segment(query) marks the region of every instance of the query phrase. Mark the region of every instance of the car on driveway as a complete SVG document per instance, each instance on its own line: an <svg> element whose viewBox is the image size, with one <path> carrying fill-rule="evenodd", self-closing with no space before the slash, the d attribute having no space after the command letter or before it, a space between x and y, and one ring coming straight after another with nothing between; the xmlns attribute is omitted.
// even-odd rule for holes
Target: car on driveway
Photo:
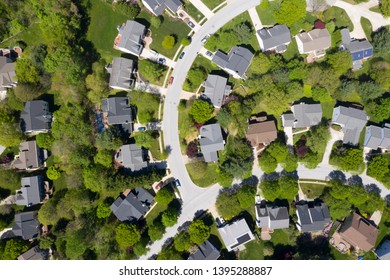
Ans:
<svg viewBox="0 0 390 280"><path fill-rule="evenodd" d="M213 55L213 53L209 51L206 51L206 55L210 57L214 56Z"/></svg>
<svg viewBox="0 0 390 280"><path fill-rule="evenodd" d="M179 180L177 179L176 178L175 183L176 187L181 187L181 184Z"/></svg>
<svg viewBox="0 0 390 280"><path fill-rule="evenodd" d="M186 52L182 52L179 57L179 59L182 59L184 57L185 53Z"/></svg>
<svg viewBox="0 0 390 280"><path fill-rule="evenodd" d="M158 63L164 65L166 63L166 59L164 58L159 58L158 61Z"/></svg>
<svg viewBox="0 0 390 280"><path fill-rule="evenodd" d="M172 75L169 80L169 84L170 86L173 82L174 78Z"/></svg>
<svg viewBox="0 0 390 280"><path fill-rule="evenodd" d="M190 21L187 23L189 27L190 26L192 28L196 27L195 26L195 24L191 21Z"/></svg>
<svg viewBox="0 0 390 280"><path fill-rule="evenodd" d="M204 45L209 37L212 35L208 34L201 40L202 45Z"/></svg>
<svg viewBox="0 0 390 280"><path fill-rule="evenodd" d="M140 127L139 126L138 131L145 131L146 129L146 127Z"/></svg>

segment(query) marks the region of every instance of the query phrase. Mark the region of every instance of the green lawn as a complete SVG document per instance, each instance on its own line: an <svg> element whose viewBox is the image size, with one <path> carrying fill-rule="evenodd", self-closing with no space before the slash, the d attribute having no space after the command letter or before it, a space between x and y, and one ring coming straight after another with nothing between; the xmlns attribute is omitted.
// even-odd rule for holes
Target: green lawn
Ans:
<svg viewBox="0 0 390 280"><path fill-rule="evenodd" d="M212 10L219 5L225 1L223 0L202 0L203 3L211 10Z"/></svg>
<svg viewBox="0 0 390 280"><path fill-rule="evenodd" d="M179 112L178 121L180 142L182 153L185 154L186 150L187 144L196 138L198 134L198 130L194 127L193 121L190 116L189 113L190 107L193 101L189 100L190 101L181 100L181 102L179 106L178 107L178 114Z"/></svg>
<svg viewBox="0 0 390 280"><path fill-rule="evenodd" d="M300 183L300 186L303 192L309 199L313 199L318 197L322 195L323 191L326 187L326 185L311 183Z"/></svg>
<svg viewBox="0 0 390 280"><path fill-rule="evenodd" d="M184 9L195 21L200 22L204 17L204 16L189 0L185 0L184 3Z"/></svg>
<svg viewBox="0 0 390 280"><path fill-rule="evenodd" d="M114 11L111 5L99 0L92 0L90 12L91 21L87 36L88 39L91 40L98 51L108 62L115 56L120 56L121 52L117 51L113 49L113 43L115 38L118 33L117 26L127 21L128 17L119 11ZM191 29L184 22L171 19L167 16L165 16L163 22L159 28L157 28L150 26L150 19L153 16L145 11L141 11L136 20L151 29L153 42L150 47L158 52L171 58L173 57L180 45L180 41L187 36ZM166 50L162 47L161 43L166 36L173 34L176 38L176 44L172 49Z"/></svg>
<svg viewBox="0 0 390 280"><path fill-rule="evenodd" d="M379 5L377 6L372 7L368 10L378 13L382 13L381 12Z"/></svg>
<svg viewBox="0 0 390 280"><path fill-rule="evenodd" d="M246 248L246 250L241 251L239 254L238 259L241 260L263 260L264 258L263 251L264 245L263 241L255 240L252 241L244 245Z"/></svg>
<svg viewBox="0 0 390 280"><path fill-rule="evenodd" d="M371 41L372 26L371 22L366 18L362 17L361 18L360 22L365 33L368 40Z"/></svg>
<svg viewBox="0 0 390 280"><path fill-rule="evenodd" d="M272 25L276 24L276 20L273 15L274 11L277 9L278 5L278 3L274 2L269 2L269 3L268 7L264 7L264 5L258 5L256 8L258 14L263 25Z"/></svg>
<svg viewBox="0 0 390 280"><path fill-rule="evenodd" d="M294 57L298 57L300 56L297 45L296 40L292 40L292 41L288 46L286 51L282 54L283 56L287 61L293 59Z"/></svg>
<svg viewBox="0 0 390 280"><path fill-rule="evenodd" d="M335 25L340 28L343 27L348 27L351 32L353 31L354 27L349 17L345 11L343 9L336 7L333 6L326 10L323 15L323 19L326 23L332 20L335 20Z"/></svg>
<svg viewBox="0 0 390 280"><path fill-rule="evenodd" d="M277 229L272 233L271 234L271 239L270 241L275 245L273 246L280 245L295 245L295 242L296 238L291 235L290 230L291 232L291 227L288 229ZM294 227L294 232L296 229L294 225Z"/></svg>
<svg viewBox="0 0 390 280"><path fill-rule="evenodd" d="M151 225L153 222L160 214L161 213L167 209L167 206L159 204L156 204L153 209L149 212L145 218L148 225Z"/></svg>
<svg viewBox="0 0 390 280"><path fill-rule="evenodd" d="M155 160L165 160L167 159L167 155L165 151L162 153L161 154L159 143L159 139L155 139L157 140L153 142L151 147L150 148L150 152L151 152L154 159ZM162 133L161 131L161 136L159 137L162 137ZM163 146L164 148L164 145Z"/></svg>
<svg viewBox="0 0 390 280"><path fill-rule="evenodd" d="M323 113L323 118L330 119L332 118L333 110L334 107L336 103L335 99L334 101L325 102L321 102L321 105Z"/></svg>
<svg viewBox="0 0 390 280"><path fill-rule="evenodd" d="M188 172L191 179L197 186L202 187L207 187L217 182L217 177L216 172L217 164L215 163L208 163L203 167L207 167L204 170L203 168L201 173L200 171L197 167L196 163L187 163L186 166Z"/></svg>
<svg viewBox="0 0 390 280"><path fill-rule="evenodd" d="M8 48L9 47L11 48L15 46L17 41L21 41L26 42L27 46L31 46L41 44L45 44L45 38L44 38L41 30L39 24L35 23L29 27L25 30L8 40L3 43L0 44L0 47L4 47Z"/></svg>

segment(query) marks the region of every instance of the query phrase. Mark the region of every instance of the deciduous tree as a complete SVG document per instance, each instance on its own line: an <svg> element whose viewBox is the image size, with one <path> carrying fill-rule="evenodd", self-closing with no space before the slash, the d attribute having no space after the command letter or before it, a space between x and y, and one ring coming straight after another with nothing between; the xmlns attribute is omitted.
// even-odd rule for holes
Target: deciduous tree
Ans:
<svg viewBox="0 0 390 280"><path fill-rule="evenodd" d="M202 220L195 220L197 221L193 221L189 227L188 232L190 236L190 240L194 243L199 245L206 241L209 238L210 234L210 227L206 225L205 224Z"/></svg>

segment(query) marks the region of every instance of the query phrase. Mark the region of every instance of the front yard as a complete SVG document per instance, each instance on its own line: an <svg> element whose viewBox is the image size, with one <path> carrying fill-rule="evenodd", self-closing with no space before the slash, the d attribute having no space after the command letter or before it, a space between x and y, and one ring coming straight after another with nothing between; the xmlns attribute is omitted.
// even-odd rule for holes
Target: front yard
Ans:
<svg viewBox="0 0 390 280"><path fill-rule="evenodd" d="M207 163L203 162L203 159L199 160L200 161L194 160L193 162L186 164L186 167L188 172L191 179L197 186L202 187L207 187L213 184L217 183L217 176L216 172L217 164L215 163Z"/></svg>

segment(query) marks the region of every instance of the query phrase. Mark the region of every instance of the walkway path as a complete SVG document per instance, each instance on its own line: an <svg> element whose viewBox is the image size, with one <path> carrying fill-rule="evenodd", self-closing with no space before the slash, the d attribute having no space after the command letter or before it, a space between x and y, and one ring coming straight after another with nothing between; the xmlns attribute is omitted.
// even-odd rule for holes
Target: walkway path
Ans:
<svg viewBox="0 0 390 280"><path fill-rule="evenodd" d="M258 41L259 47L261 48L260 38L257 33L257 31L263 28L263 26L256 9L255 7L252 8L248 10L248 11L253 25L256 33L255 35Z"/></svg>
<svg viewBox="0 0 390 280"><path fill-rule="evenodd" d="M212 17L215 14L200 0L190 0L191 3L208 19Z"/></svg>
<svg viewBox="0 0 390 280"><path fill-rule="evenodd" d="M321 163L323 165L328 165L329 163L329 159L333 146L335 142L343 139L343 134L341 131L337 131L331 128L330 127L331 138L328 142L324 153L323 159Z"/></svg>

